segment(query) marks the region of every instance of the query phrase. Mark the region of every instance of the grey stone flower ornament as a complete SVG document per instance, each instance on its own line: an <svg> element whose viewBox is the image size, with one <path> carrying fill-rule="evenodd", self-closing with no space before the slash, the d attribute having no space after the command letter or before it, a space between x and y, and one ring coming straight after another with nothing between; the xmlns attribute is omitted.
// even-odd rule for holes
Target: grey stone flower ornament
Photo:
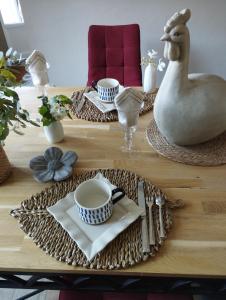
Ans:
<svg viewBox="0 0 226 300"><path fill-rule="evenodd" d="M33 158L30 162L30 167L34 172L33 176L37 181L42 182L47 182L52 180L56 181L60 181L66 179L71 176L73 171L73 167L76 162L78 158L77 154L72 151L68 151L63 153L61 149L56 147L50 147L43 153L45 154Z"/></svg>

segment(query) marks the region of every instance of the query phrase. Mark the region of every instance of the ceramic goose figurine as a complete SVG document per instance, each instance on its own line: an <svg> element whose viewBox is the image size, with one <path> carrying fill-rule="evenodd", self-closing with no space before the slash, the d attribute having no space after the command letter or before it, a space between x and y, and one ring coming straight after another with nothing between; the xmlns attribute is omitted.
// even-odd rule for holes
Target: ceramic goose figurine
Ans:
<svg viewBox="0 0 226 300"><path fill-rule="evenodd" d="M164 29L165 34L162 36L161 41L165 41L164 57L169 60L169 62L167 70L160 87L155 101L154 110L154 118L159 129L163 136L171 143L182 145L190 145L204 142L213 138L220 134L226 130L226 81L219 76L206 74L188 74L189 56L189 31L185 23L190 19L191 12L188 8L174 14L168 21Z"/></svg>

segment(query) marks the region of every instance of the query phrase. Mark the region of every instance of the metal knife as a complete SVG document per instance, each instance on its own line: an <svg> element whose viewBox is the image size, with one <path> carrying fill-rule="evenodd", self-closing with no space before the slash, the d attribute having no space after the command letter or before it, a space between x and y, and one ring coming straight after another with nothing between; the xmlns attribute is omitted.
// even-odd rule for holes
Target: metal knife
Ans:
<svg viewBox="0 0 226 300"><path fill-rule="evenodd" d="M141 215L142 219L142 249L143 253L149 253L150 251L150 247L148 231L147 223L146 204L145 198L144 195L144 181L139 181L138 184L138 204L142 209L143 207L144 211L143 215Z"/></svg>

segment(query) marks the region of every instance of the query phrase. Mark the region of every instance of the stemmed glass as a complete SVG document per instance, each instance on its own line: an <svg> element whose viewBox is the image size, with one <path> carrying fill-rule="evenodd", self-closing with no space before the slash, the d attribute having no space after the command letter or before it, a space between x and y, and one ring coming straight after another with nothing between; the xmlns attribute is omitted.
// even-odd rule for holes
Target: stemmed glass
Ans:
<svg viewBox="0 0 226 300"><path fill-rule="evenodd" d="M132 108L121 109L117 109L119 122L121 126L124 131L124 144L121 148L123 152L129 152L133 151L133 137L135 132L136 132L139 116L140 108L134 108L130 107Z"/></svg>
<svg viewBox="0 0 226 300"><path fill-rule="evenodd" d="M41 70L29 71L30 74L32 78L32 83L33 81L34 86L38 88L38 92L43 96L47 96L47 88L49 81L48 77L48 73L47 69L45 69Z"/></svg>

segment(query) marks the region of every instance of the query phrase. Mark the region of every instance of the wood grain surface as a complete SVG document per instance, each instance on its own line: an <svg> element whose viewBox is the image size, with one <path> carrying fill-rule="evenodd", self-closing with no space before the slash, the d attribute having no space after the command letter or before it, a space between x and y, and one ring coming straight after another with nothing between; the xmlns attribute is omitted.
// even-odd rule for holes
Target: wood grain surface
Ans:
<svg viewBox="0 0 226 300"><path fill-rule="evenodd" d="M131 154L122 153L120 149L123 139L123 135L118 123L94 123L76 119L72 120L66 119L63 122L65 133L65 141L56 145L65 150L75 150L79 157L76 168L80 170L87 170L97 168L116 168L127 169L145 177L151 181L165 192L170 200L181 199L185 202L185 208L175 210L173 227L168 238L156 257L128 269L117 271L96 271L73 267L57 261L38 248L20 229L16 220L9 215L11 209L20 206L21 201L42 190L52 183L45 184L37 183L32 177L32 173L28 166L30 159L37 155L42 154L49 145L46 140L42 128L28 127L24 130L25 135L19 136L12 132L7 139L5 149L9 159L13 166L13 172L7 181L0 185L0 270L17 271L84 273L97 273L143 275L167 275L171 276L182 275L219 277L226 276L226 165L215 167L200 167L185 165L171 161L158 155L149 145L145 136L145 130L150 119L151 112L139 119L139 127L135 136L135 143L137 151ZM38 90L34 88L17 88L23 106L32 111L32 116L36 116L39 103L37 99ZM48 89L49 95L60 94L71 95L75 88L56 88L52 87Z"/></svg>

